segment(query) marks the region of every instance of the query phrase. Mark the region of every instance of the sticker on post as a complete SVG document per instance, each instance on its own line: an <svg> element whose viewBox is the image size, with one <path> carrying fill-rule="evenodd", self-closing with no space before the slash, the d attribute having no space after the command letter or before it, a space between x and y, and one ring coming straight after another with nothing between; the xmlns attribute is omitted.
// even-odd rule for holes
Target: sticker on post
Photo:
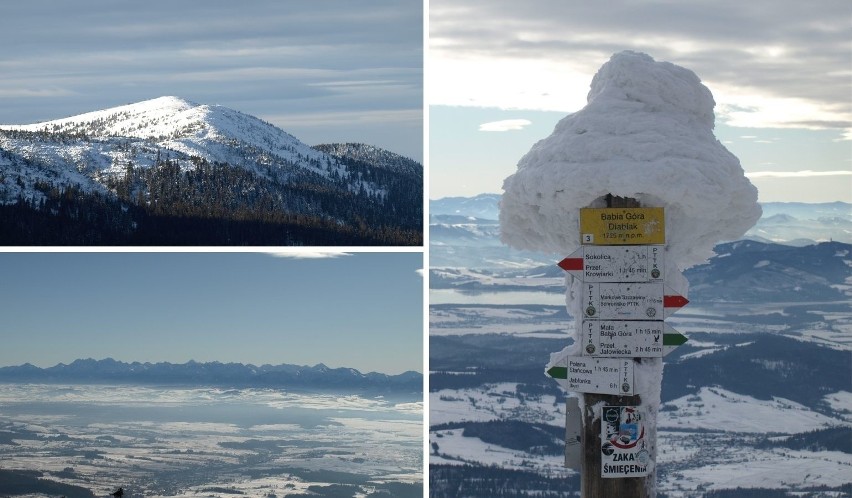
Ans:
<svg viewBox="0 0 852 498"><path fill-rule="evenodd" d="M643 477L648 475L651 457L643 412L637 406L604 406L602 410L601 431L601 478Z"/></svg>

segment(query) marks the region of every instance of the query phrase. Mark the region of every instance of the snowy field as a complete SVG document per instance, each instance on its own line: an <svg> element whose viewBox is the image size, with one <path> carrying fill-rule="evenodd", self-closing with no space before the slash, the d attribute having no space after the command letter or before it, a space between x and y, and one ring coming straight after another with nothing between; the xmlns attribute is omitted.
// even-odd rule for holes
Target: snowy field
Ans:
<svg viewBox="0 0 852 498"><path fill-rule="evenodd" d="M706 491L739 487L801 489L824 485L833 488L852 481L852 455L837 451L812 451L756 447L758 441L784 434L798 434L816 430L852 425L852 391L827 392L821 400L828 409L819 411L784 398L760 399L707 385L694 394L664 402L659 417L658 487L666 496L681 498L700 496ZM504 382L457 389L443 389L430 393L430 443L440 448L430 456L430 464L462 465L467 463L511 469L534 470L544 475L572 473L563 467L561 455L538 455L463 436L463 430L437 427L454 423L516 420L565 427L564 399L551 395L519 396L518 384ZM758 317L782 314L790 302L761 305L726 303L702 303L685 309L666 321L685 335L702 333L702 340L692 339L686 344L697 349L681 357L679 362L704 356L729 348L747 345L748 341L736 342L736 336L756 333L781 335L852 353L852 316L846 312L821 312L826 320L813 323L780 325L762 322ZM501 334L522 338L564 338L569 345L571 321L566 315L564 304L515 305L504 303L499 295L479 293L479 305L464 304L433 306L430 310L431 336L436 337ZM457 376L473 375L475 371L458 371ZM730 337L726 345L717 341ZM834 496L831 491L819 496Z"/></svg>
<svg viewBox="0 0 852 498"><path fill-rule="evenodd" d="M310 490L345 483L364 496L390 482L422 487L422 402L326 393L286 392L269 389L165 388L132 386L58 385L24 385L0 384L0 457L4 469L43 471L48 479L91 489L98 496L122 486L129 496L255 496L305 494Z"/></svg>

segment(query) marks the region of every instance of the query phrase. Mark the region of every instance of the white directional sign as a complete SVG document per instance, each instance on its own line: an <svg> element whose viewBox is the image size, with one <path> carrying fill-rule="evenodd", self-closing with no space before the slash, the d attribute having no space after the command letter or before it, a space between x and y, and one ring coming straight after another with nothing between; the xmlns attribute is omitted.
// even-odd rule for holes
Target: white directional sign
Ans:
<svg viewBox="0 0 852 498"><path fill-rule="evenodd" d="M663 261L664 245L630 246L594 246L588 245L582 247L558 263L561 268L580 280L587 283L598 282L646 282L663 281L665 275Z"/></svg>
<svg viewBox="0 0 852 498"><path fill-rule="evenodd" d="M610 358L594 358L579 356L567 356L547 370L548 374L559 382L566 390L574 392L623 395L634 395L634 364L632 359Z"/></svg>
<svg viewBox="0 0 852 498"><path fill-rule="evenodd" d="M648 465L651 460L650 446L649 442L650 434L646 431L645 414L637 406L603 406L601 414L601 452L602 456L601 475L604 478L637 477L647 476L649 472Z"/></svg>
<svg viewBox="0 0 852 498"><path fill-rule="evenodd" d="M576 397L569 397L566 401L566 432L565 439L566 443L565 454L565 467L579 471L581 470L582 451L581 436L583 431L582 424L583 417L579 405L579 399Z"/></svg>
<svg viewBox="0 0 852 498"><path fill-rule="evenodd" d="M583 320L582 327L583 354L589 356L618 357L660 357L665 356L688 339L663 321L607 320Z"/></svg>
<svg viewBox="0 0 852 498"><path fill-rule="evenodd" d="M666 288L662 282L642 283L583 283L582 307L586 319L616 320L663 320L688 303L687 299Z"/></svg>

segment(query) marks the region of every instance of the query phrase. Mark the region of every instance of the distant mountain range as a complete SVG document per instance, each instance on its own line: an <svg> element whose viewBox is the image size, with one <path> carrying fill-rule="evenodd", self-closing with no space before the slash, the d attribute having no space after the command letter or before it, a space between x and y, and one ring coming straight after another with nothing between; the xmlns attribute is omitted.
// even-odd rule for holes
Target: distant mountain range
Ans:
<svg viewBox="0 0 852 498"><path fill-rule="evenodd" d="M136 362L127 363L108 358L103 360L79 359L67 365L62 363L46 368L40 368L28 363L18 366L0 367L0 382L79 383L130 383L168 385L198 385L232 387L259 387L390 391L410 393L422 392L422 373L409 371L396 375L389 375L375 372L363 373L351 368L330 368L321 363L311 367L284 364L255 366L251 364L189 361L185 364Z"/></svg>
<svg viewBox="0 0 852 498"><path fill-rule="evenodd" d="M419 244L422 228L423 168L418 162L365 144L332 144L310 147L272 124L223 106L199 104L175 97L160 98L36 124L0 126L0 204L8 217L13 205L79 225L78 230L96 229L105 243L144 243L154 216L161 225L164 218L184 229L173 218L195 219L194 231L210 220L230 220L232 226L223 244L266 243L280 245L327 242L323 244ZM25 233L23 225L7 222L0 225L10 242L67 243L58 234ZM278 237L236 233L233 227L250 222L278 225L272 229L254 227L254 232L276 232ZM201 235L219 229L202 226ZM80 244L90 242L85 236L78 236ZM195 243L178 238L174 243Z"/></svg>
<svg viewBox="0 0 852 498"><path fill-rule="evenodd" d="M715 247L717 255L704 264L685 270L684 275L690 283L689 298L694 301L713 302L768 303L775 302L798 302L805 296L810 300L831 301L849 299L852 295L852 244L828 242L802 247L743 240L736 242L720 244ZM529 290L564 293L564 271L557 266L556 259L547 264L524 269L482 270L450 268L431 268L430 273L430 286L434 289L455 289L467 292L486 291L491 292Z"/></svg>
<svg viewBox="0 0 852 498"><path fill-rule="evenodd" d="M430 266L435 267L506 269L547 264L557 256L529 251L517 251L500 243L499 206L500 194L482 194L474 197L455 197L430 200ZM822 203L773 203L762 203L763 216L743 238L760 242L800 246L812 245L818 242L838 241L852 244L852 204L842 202Z"/></svg>

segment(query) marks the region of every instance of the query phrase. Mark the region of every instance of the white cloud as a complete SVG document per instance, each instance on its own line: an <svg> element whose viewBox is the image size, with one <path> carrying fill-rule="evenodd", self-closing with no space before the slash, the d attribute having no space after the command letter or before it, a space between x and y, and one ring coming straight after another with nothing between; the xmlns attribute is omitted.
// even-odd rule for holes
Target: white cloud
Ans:
<svg viewBox="0 0 852 498"><path fill-rule="evenodd" d="M852 171L848 170L830 171L823 171L804 170L800 171L765 171L746 173L745 176L749 178L797 178L810 177L833 176L847 176L852 175Z"/></svg>
<svg viewBox="0 0 852 498"><path fill-rule="evenodd" d="M422 269L417 269L416 272L419 276L424 277L425 275L425 270L421 268Z"/></svg>
<svg viewBox="0 0 852 498"><path fill-rule="evenodd" d="M640 3L618 0L608 3L534 1L525 3L506 0L433 0L430 4L429 88L432 105L489 107L573 112L583 107L593 74L612 54L624 50L642 51L661 61L669 61L695 71L713 93L717 103L716 112L721 121L739 127L827 129L842 130L846 139L852 139L852 102L848 99L850 29L847 21L852 10L848 2L829 1L816 10L800 2L786 2L783 8L764 0L679 3Z"/></svg>
<svg viewBox="0 0 852 498"><path fill-rule="evenodd" d="M314 259L335 258L345 256L350 256L353 254L341 251L317 251L303 250L296 248L290 251L283 248L280 250L266 253L274 257L300 259Z"/></svg>
<svg viewBox="0 0 852 498"><path fill-rule="evenodd" d="M480 124L479 131L494 132L501 132L517 130L521 130L526 126L530 125L531 121L524 119L508 119Z"/></svg>

